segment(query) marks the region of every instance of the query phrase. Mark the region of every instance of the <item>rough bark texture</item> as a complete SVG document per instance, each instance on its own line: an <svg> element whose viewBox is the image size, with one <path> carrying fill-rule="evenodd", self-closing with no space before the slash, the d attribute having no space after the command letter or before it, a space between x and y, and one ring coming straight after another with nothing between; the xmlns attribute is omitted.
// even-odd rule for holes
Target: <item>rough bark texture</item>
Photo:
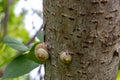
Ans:
<svg viewBox="0 0 120 80"><path fill-rule="evenodd" d="M49 50L50 55L50 59L49 60L46 64L46 71L45 80L115 80L118 68L119 59L119 55L118 51L120 38L120 25L119 27L120 19L120 11L119 0L43 0L44 12L44 18L45 42L47 42L51 47L50 52ZM60 54L58 54L62 51L66 51L65 50L71 51L72 58L72 62L68 65L61 62L59 58Z"/></svg>

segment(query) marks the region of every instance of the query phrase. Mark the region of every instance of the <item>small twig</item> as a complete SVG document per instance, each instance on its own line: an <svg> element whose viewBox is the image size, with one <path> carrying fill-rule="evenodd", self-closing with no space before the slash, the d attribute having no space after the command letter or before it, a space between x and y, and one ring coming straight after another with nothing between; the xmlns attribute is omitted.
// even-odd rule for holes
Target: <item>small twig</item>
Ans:
<svg viewBox="0 0 120 80"><path fill-rule="evenodd" d="M34 40L38 33L42 30L43 26L42 24L40 28L36 33L25 45L27 46L31 44Z"/></svg>

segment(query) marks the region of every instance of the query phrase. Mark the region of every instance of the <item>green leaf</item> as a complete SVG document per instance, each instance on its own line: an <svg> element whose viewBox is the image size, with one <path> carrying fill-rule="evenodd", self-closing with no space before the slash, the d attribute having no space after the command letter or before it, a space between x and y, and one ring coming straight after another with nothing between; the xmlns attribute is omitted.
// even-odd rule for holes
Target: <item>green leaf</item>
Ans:
<svg viewBox="0 0 120 80"><path fill-rule="evenodd" d="M4 78L14 78L25 74L29 72L38 66L40 65L32 61L27 58L26 57L25 55L21 55L16 58L10 63L9 63L4 72L3 77Z"/></svg>
<svg viewBox="0 0 120 80"><path fill-rule="evenodd" d="M43 31L41 31L37 34L37 38L42 42L44 41L44 35Z"/></svg>
<svg viewBox="0 0 120 80"><path fill-rule="evenodd" d="M42 62L36 58L35 54L34 53L35 51L34 50L35 46L39 43L35 44L31 49L30 52L26 55L29 59L34 61L40 64L44 63Z"/></svg>
<svg viewBox="0 0 120 80"><path fill-rule="evenodd" d="M26 46L20 42L13 38L6 36L5 38L4 36L3 42L9 46L15 49L20 51L24 51L28 50L27 46Z"/></svg>

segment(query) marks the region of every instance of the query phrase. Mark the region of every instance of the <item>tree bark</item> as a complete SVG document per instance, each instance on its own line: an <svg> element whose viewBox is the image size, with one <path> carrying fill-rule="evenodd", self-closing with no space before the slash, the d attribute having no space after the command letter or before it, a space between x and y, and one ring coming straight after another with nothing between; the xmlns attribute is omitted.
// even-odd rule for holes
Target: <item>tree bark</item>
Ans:
<svg viewBox="0 0 120 80"><path fill-rule="evenodd" d="M46 62L45 67L46 71L45 80L115 80L118 69L119 59L119 52L120 32L120 9L119 0L43 0L43 10L44 18L43 16L44 22L44 27L45 33L44 31L45 36L44 38L46 43L50 45L51 49L49 50L50 56L50 58L48 62ZM70 64L65 64L61 61L59 57L61 51L65 51L67 50L71 52L72 60Z"/></svg>

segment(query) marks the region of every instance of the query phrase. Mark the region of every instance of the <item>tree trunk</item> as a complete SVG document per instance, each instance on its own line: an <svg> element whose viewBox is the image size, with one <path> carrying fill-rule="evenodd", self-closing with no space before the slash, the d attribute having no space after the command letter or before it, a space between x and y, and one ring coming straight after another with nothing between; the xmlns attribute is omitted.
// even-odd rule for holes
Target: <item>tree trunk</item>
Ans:
<svg viewBox="0 0 120 80"><path fill-rule="evenodd" d="M50 51L49 49L50 57L50 58L48 62L47 61L45 67L46 71L45 80L115 80L118 69L119 59L119 54L118 52L120 39L120 11L119 0L43 0L44 25L45 35L45 42L49 44L51 47ZM72 59L71 63L67 64L65 64L61 61L59 57L61 51L65 51L67 50L71 52Z"/></svg>

